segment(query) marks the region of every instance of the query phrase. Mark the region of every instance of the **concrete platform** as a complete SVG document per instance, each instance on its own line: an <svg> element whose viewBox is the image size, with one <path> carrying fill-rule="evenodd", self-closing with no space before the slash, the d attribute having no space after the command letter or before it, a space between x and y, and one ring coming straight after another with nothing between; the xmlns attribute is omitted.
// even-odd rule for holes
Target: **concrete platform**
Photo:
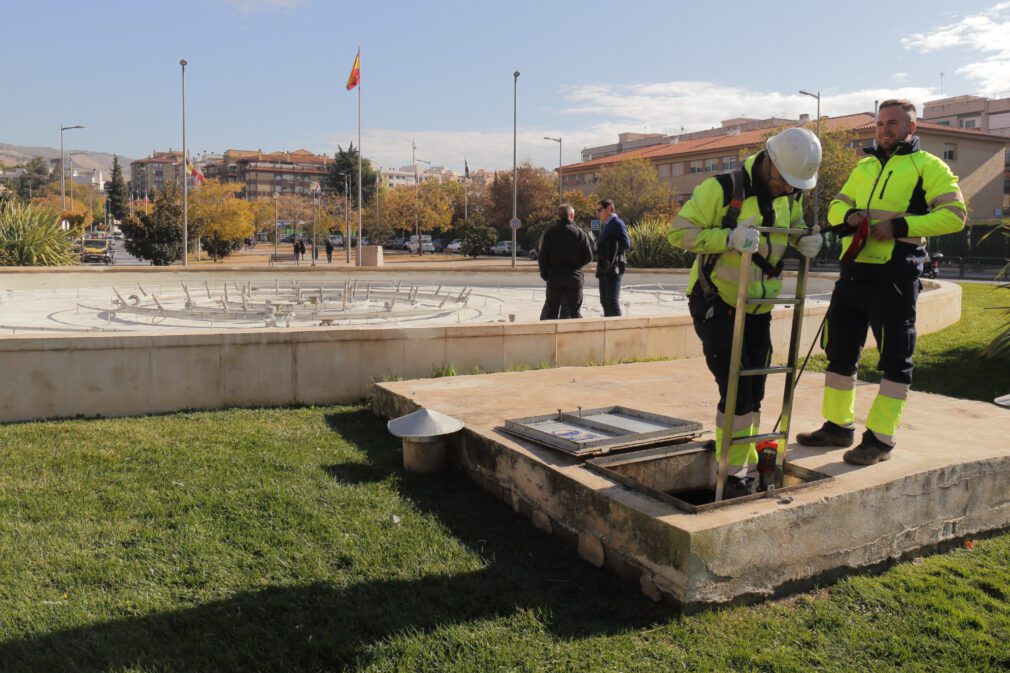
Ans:
<svg viewBox="0 0 1010 673"><path fill-rule="evenodd" d="M546 370L376 384L375 411L383 417L396 417L424 406L456 417L466 426L450 448L450 456L482 487L511 505L540 528L568 540L588 562L609 568L638 584L647 596L689 607L748 601L800 590L848 572L943 548L961 539L1010 526L1010 412L992 405L912 391L891 461L857 469L842 462L842 450L814 450L791 444L789 459L798 465L834 478L796 491L788 504L769 497L692 515L588 469L580 459L507 435L498 429L505 419L571 409L614 404L700 421L711 430L716 388L701 358L678 361ZM823 375L804 373L796 397L794 431L818 426ZM784 377L770 377L762 430L768 431L778 415ZM861 429L877 386L863 383L858 387L857 420Z"/></svg>

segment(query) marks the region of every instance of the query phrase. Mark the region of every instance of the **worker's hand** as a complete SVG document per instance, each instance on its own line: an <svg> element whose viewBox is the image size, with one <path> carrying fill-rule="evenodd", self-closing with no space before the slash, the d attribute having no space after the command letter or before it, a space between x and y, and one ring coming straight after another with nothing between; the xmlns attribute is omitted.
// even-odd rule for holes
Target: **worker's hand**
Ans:
<svg viewBox="0 0 1010 673"><path fill-rule="evenodd" d="M850 213L846 219L846 224L854 228L858 228L862 222L865 218L865 213L861 211L855 211Z"/></svg>
<svg viewBox="0 0 1010 673"><path fill-rule="evenodd" d="M893 239L894 230L893 223L889 220L885 220L872 225L869 236L878 241L887 241Z"/></svg>
<svg viewBox="0 0 1010 673"><path fill-rule="evenodd" d="M731 230L728 239L728 247L742 253L752 253L757 252L759 243L759 232L752 228L755 221L754 217L739 223L737 227Z"/></svg>
<svg viewBox="0 0 1010 673"><path fill-rule="evenodd" d="M812 258L816 256L822 247L823 241L823 235L819 232L814 232L803 236L797 241L795 246L799 253L805 257Z"/></svg>

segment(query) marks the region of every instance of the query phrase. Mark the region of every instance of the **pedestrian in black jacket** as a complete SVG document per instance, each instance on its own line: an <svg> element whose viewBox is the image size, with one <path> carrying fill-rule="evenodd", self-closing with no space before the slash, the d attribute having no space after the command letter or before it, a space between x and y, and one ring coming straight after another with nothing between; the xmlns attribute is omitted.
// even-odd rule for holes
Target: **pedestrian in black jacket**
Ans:
<svg viewBox="0 0 1010 673"><path fill-rule="evenodd" d="M582 318L580 310L583 300L583 274L582 267L592 260L591 244L588 235L574 223L574 210L569 204L563 204L558 209L558 221L546 230L543 236L538 261L541 278L547 282L546 299L541 315L541 320L558 319L562 305L567 306L570 318Z"/></svg>
<svg viewBox="0 0 1010 673"><path fill-rule="evenodd" d="M626 225L616 214L613 200L604 199L598 202L597 213L599 218L603 223L597 245L598 254L596 276L599 280L600 299L605 317L621 315L620 296L622 278L626 265L626 254L630 247L630 240Z"/></svg>

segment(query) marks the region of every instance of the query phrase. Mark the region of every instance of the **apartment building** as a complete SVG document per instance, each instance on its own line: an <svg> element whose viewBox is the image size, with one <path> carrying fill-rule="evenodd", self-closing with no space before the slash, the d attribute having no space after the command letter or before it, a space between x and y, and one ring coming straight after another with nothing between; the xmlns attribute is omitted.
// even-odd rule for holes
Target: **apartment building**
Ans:
<svg viewBox="0 0 1010 673"><path fill-rule="evenodd" d="M731 127L721 134L643 147L604 157L565 166L561 169L565 189L576 189L586 194L595 193L601 172L608 167L630 158L645 158L656 167L660 180L674 185L680 201L686 201L695 187L706 178L738 166L743 158L759 150L769 135L782 125L744 130ZM960 179L960 185L970 208L970 222L984 222L1001 215L1003 204L1003 180L1005 156L1008 138L975 129L959 128L921 120L918 131L922 148L945 159ZM835 117L822 117L822 130L833 132L845 132L851 136L849 144L855 152L872 145L874 139L875 117L871 112ZM798 125L794 120L787 125Z"/></svg>
<svg viewBox="0 0 1010 673"><path fill-rule="evenodd" d="M249 200L271 199L275 193L288 194L311 195L316 186L322 184L333 158L325 155L318 155L303 149L290 152L265 153L261 151L229 149L223 155L221 159L207 164L204 170L207 179L217 179L223 182L240 182L244 184L243 196Z"/></svg>
<svg viewBox="0 0 1010 673"><path fill-rule="evenodd" d="M170 150L165 152L154 151L149 157L131 162L130 167L130 184L133 192L152 195L164 188L166 184L182 185L182 177L186 174L184 165L182 152Z"/></svg>
<svg viewBox="0 0 1010 673"><path fill-rule="evenodd" d="M957 96L924 103L922 119L938 124L954 128L977 129L998 135L1010 137L1010 97L995 99L977 96ZM1004 165L1004 209L1010 208L1010 149L1006 150Z"/></svg>
<svg viewBox="0 0 1010 673"><path fill-rule="evenodd" d="M414 185L418 183L433 180L439 182L453 181L460 182L463 178L458 173L442 166L419 166L404 166L398 169L379 169L381 183L386 188L394 188Z"/></svg>

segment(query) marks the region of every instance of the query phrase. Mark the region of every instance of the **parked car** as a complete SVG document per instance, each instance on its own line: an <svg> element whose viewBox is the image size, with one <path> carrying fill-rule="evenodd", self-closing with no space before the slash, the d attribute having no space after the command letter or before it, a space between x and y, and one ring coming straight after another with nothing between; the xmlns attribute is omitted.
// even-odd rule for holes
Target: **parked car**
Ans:
<svg viewBox="0 0 1010 673"><path fill-rule="evenodd" d="M497 255L510 256L512 253L511 241L500 241L490 248L490 255ZM517 249L517 254L521 252L521 245Z"/></svg>
<svg viewBox="0 0 1010 673"><path fill-rule="evenodd" d="M328 237L331 244L336 247L342 247L344 244L344 240L343 235L339 234L330 234Z"/></svg>
<svg viewBox="0 0 1010 673"><path fill-rule="evenodd" d="M401 250L406 249L406 243L404 239L399 237L394 237L387 240L383 245L384 248L391 250Z"/></svg>
<svg viewBox="0 0 1010 673"><path fill-rule="evenodd" d="M446 246L445 251L452 254L459 254L462 244L462 239L455 239Z"/></svg>
<svg viewBox="0 0 1010 673"><path fill-rule="evenodd" d="M439 253L444 252L447 246L448 242L446 239L433 239L432 244L434 252Z"/></svg>
<svg viewBox="0 0 1010 673"><path fill-rule="evenodd" d="M422 253L434 253L434 248L430 235L421 235L421 247ZM416 235L412 235L407 244L407 250L413 254L418 253L418 241Z"/></svg>
<svg viewBox="0 0 1010 673"><path fill-rule="evenodd" d="M111 246L111 239L102 239L94 238L84 240L82 245L81 256L82 263L102 263L109 265L114 263L114 251Z"/></svg>
<svg viewBox="0 0 1010 673"><path fill-rule="evenodd" d="M534 247L529 250L529 255L528 255L530 260L534 261L538 260L539 254L538 249Z"/></svg>

